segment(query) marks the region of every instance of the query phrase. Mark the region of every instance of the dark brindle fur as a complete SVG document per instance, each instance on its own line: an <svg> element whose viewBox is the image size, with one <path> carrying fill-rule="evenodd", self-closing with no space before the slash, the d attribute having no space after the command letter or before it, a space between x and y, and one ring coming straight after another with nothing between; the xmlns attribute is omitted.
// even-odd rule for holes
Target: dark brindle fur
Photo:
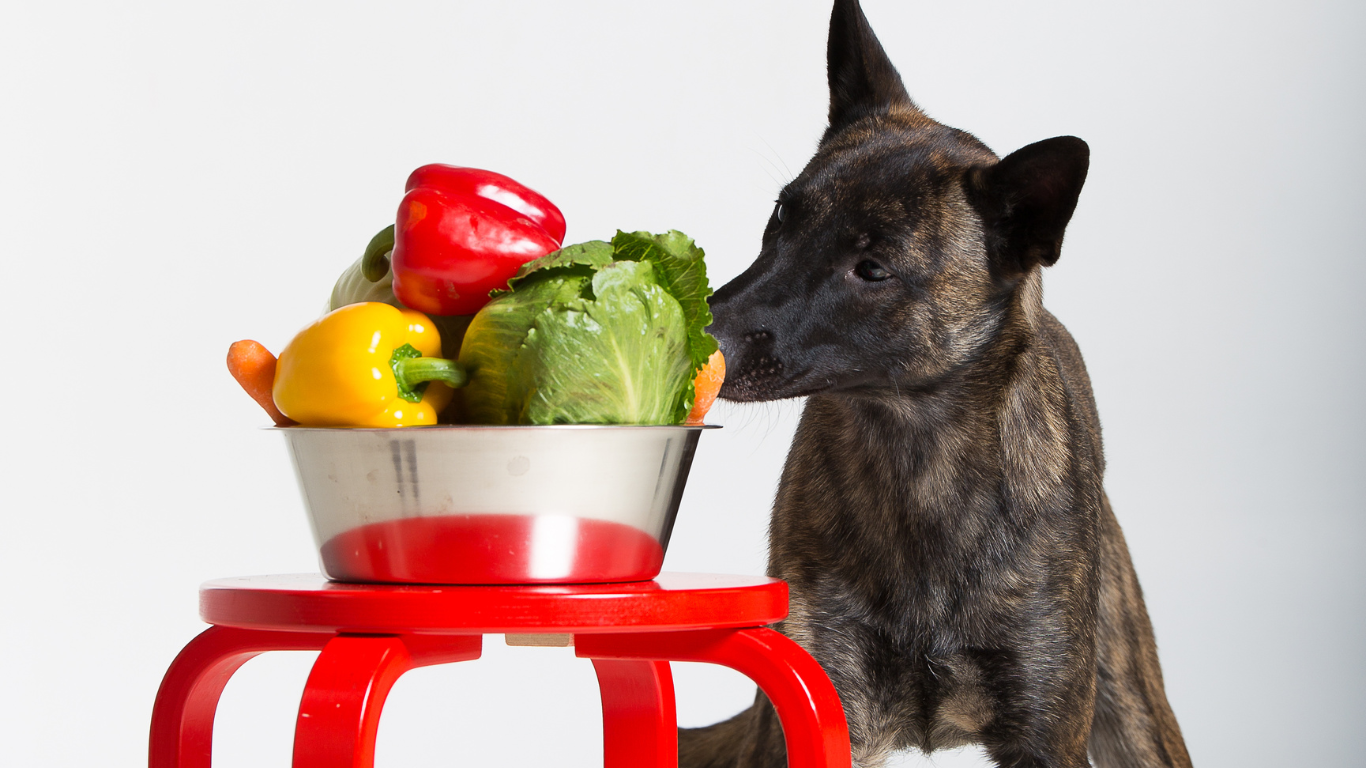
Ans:
<svg viewBox="0 0 1366 768"><path fill-rule="evenodd" d="M1086 766L1089 753L1101 767L1190 765L1179 728L1166 700L1151 627L1121 532L1103 490L1100 427L1086 370L1072 337L1041 305L1041 267L1054 264L1088 168L1088 146L1072 136L1041 141L1000 160L974 136L932 121L912 103L855 0L836 1L829 41L830 124L811 163L782 191L754 265L715 294L715 326L731 371L721 395L740 402L808 396L776 499L771 523L769 573L790 582L792 611L779 629L808 649L828 671L845 704L856 765L875 766L899 748L939 749L977 741L1002 766ZM683 766L781 766L786 756L776 715L761 693L753 707L723 724L679 733Z"/></svg>

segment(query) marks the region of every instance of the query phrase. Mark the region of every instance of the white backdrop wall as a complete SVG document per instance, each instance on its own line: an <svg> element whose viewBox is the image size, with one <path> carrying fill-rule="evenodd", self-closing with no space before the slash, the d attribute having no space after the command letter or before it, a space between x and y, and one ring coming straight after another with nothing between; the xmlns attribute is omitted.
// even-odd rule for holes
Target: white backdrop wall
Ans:
<svg viewBox="0 0 1366 768"><path fill-rule="evenodd" d="M4 239L4 439L0 443L1 736L8 764L137 766L145 761L147 723L158 679L179 647L197 632L196 585L211 577L315 570L313 550L282 442L224 371L229 342L254 337L276 350L319 311L334 278L392 216L408 171L429 161L495 168L547 193L569 217L569 242L609 236L616 229L683 229L707 249L715 286L751 261L776 191L803 166L824 126L826 1L628 2L130 3L10 3L0 14L0 214ZM1361 216L1366 212L1366 6L1346 1L948 2L866 0L866 11L916 99L940 121L972 131L1001 154L1041 138L1074 133L1092 145L1092 169L1060 263L1046 275L1047 301L1086 352L1106 431L1109 487L1146 591L1172 701L1198 766L1358 765L1366 748L1366 498ZM599 719L591 667L559 649L509 649L490 637L484 661L414 671L395 687L379 735L379 765L600 764ZM726 430L705 435L665 568L761 574L767 510L799 406L792 403L715 410ZM216 766L287 765L294 708L311 655L278 654L251 661L228 687L219 718ZM735 674L691 666L678 672L682 721L696 726L745 707L753 688ZM983 765L976 750L935 757L938 765Z"/></svg>

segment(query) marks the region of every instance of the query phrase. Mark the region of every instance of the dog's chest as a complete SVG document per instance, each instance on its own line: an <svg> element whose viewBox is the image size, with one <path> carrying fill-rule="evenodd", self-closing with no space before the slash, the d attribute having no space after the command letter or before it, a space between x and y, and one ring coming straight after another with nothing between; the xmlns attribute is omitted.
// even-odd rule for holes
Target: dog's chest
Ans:
<svg viewBox="0 0 1366 768"><path fill-rule="evenodd" d="M854 740L872 765L880 752L915 747L929 751L972 742L993 719L995 702L986 683L994 654L1008 648L1028 652L1065 624L1063 608L1044 599L1056 539L1067 516L1030 514L1012 498L997 424L960 421L949 429L915 430L915 425L850 416L848 410L810 401L780 489L772 527L771 572L791 582L793 611L782 629L812 652L831 675L845 703Z"/></svg>
<svg viewBox="0 0 1366 768"><path fill-rule="evenodd" d="M772 573L799 584L823 580L862 602L858 610L916 627L947 622L969 606L978 611L1027 587L1039 570L1040 529L1022 525L1009 498L995 426L988 418L978 422L966 420L937 428L921 428L912 420L894 420L877 410L862 411L843 403L829 403L813 397L806 409L780 486L771 529L770 561Z"/></svg>
<svg viewBox="0 0 1366 768"><path fill-rule="evenodd" d="M971 651L950 645L958 641L958 633L941 627L901 628L875 614L873 606L852 607L846 594L841 611L829 612L831 600L815 608L808 594L795 593L791 613L782 630L807 647L829 673L842 698L856 748L865 754L855 757L859 763L878 764L878 756L912 747L928 751L972 743L995 716L991 701L985 690L983 666Z"/></svg>

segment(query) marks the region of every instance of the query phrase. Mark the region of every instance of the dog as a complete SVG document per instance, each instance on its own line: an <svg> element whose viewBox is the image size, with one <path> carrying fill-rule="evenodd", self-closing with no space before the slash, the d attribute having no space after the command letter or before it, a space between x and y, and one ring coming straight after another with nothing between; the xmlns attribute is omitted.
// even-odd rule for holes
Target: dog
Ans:
<svg viewBox="0 0 1366 768"><path fill-rule="evenodd" d="M1000 159L973 135L935 122L914 104L855 0L836 0L828 38L829 124L809 165L780 193L753 265L713 295L714 333L730 368L720 396L739 403L807 397L772 510L768 572L790 584L791 614L776 627L811 653L829 674L845 706L855 766L878 766L900 749L934 750L978 742L999 766L1087 767L1089 754L1101 768L1191 765L1179 727L1167 701L1150 622L1119 525L1104 492L1101 432L1088 376L1075 341L1041 303L1041 269L1055 263L1087 173L1089 146L1073 136L1040 140ZM762 692L749 710L712 727L680 730L680 764L689 768L776 767L786 763L781 726Z"/></svg>

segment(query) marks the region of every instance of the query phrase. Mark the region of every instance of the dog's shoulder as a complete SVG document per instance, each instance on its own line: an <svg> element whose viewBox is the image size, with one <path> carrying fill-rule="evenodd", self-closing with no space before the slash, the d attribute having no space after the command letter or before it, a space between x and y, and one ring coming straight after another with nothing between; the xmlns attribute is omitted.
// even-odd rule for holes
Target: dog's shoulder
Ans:
<svg viewBox="0 0 1366 768"><path fill-rule="evenodd" d="M1069 415L1074 424L1087 436L1099 471L1103 473L1104 464L1100 421L1090 378L1079 347L1072 335L1052 313L1044 310L1039 314L1038 343L1045 349L1056 365L1069 408Z"/></svg>

